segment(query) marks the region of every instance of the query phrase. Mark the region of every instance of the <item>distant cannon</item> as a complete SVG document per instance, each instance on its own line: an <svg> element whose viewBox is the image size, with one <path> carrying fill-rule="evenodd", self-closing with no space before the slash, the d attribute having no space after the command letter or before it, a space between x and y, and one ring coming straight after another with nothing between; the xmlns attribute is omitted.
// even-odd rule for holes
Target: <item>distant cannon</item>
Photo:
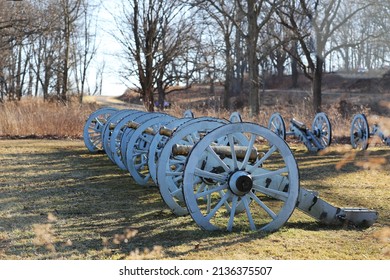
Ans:
<svg viewBox="0 0 390 280"><path fill-rule="evenodd" d="M273 131L283 139L285 140L287 136L293 136L299 139L306 146L308 150L312 152L316 152L324 149L330 145L332 140L332 131L331 124L328 117L325 113L317 113L312 123L311 130L303 123L293 118L290 122L289 131L286 131L285 123L282 117L279 113L275 113L271 115L268 124L268 128Z"/></svg>
<svg viewBox="0 0 390 280"><path fill-rule="evenodd" d="M351 125L351 129L350 134L351 144L354 149L359 148L363 150L367 150L369 143L369 138L373 136L378 136L385 145L390 146L390 136L385 136L381 129L379 125L376 124L375 123L371 132L369 126L366 116L363 114L356 114L353 119Z"/></svg>

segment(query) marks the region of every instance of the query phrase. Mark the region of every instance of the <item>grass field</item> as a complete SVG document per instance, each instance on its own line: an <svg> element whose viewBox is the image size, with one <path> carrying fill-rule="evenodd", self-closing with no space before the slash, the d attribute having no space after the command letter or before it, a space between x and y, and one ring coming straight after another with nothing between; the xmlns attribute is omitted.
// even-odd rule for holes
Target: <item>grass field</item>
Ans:
<svg viewBox="0 0 390 280"><path fill-rule="evenodd" d="M300 168L302 187L318 191L323 199L337 206L363 207L378 210L379 220L370 228L332 227L321 225L297 209L288 222L277 232L270 234L249 231L241 232L206 232L201 230L190 217L175 217L164 204L155 186L141 187L134 182L127 172L122 171L103 154L90 154L81 140L0 140L0 259L311 259L315 260L322 259L390 259L390 148L382 145L371 147L365 152L352 152L349 146L338 145L332 146L325 152L317 155L308 153L303 145L290 143Z"/></svg>

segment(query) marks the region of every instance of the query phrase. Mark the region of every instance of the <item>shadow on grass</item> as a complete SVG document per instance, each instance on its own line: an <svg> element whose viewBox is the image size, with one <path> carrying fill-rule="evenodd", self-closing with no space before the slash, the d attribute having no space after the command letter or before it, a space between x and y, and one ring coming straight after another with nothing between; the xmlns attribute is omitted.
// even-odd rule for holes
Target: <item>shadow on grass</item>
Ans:
<svg viewBox="0 0 390 280"><path fill-rule="evenodd" d="M121 170L109 160L105 154L92 154L82 147L56 147L49 149L43 143L36 146L36 151L32 153L22 153L2 151L1 156L6 167L0 180L0 192L1 196L0 211L2 223L0 227L1 244L8 244L2 249L12 258L56 259L61 258L101 259L110 258L114 255L123 258L138 249L142 250L147 249L152 250L154 246L163 246L165 257L172 258L182 258L192 251L205 252L238 244L250 243L254 240L266 238L269 234L257 232L208 232L201 230L189 216L176 217L163 202L157 188L140 186L135 183L126 171ZM335 163L341 159L340 154L314 155L302 153L297 156L301 169L301 177L320 182L326 178L338 176L345 172L353 173L360 171L359 167L350 162L346 170L335 170ZM301 229L309 231L338 231L340 227L323 226L314 221L304 222L298 221L285 223L285 229ZM389 150L372 152L371 155L384 156L389 160ZM321 189L331 191L334 186L322 183ZM44 228L43 233L37 232L37 226ZM345 199L342 194L338 194L340 201ZM180 245L184 249L176 250ZM42 237L43 241L36 238Z"/></svg>

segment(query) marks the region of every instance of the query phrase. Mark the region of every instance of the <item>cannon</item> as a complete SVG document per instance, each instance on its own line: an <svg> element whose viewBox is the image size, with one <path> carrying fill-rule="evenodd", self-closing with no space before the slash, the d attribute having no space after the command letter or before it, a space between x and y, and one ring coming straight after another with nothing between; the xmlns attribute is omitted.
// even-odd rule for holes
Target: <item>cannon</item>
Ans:
<svg viewBox="0 0 390 280"><path fill-rule="evenodd" d="M232 230L236 217L235 212L241 207L247 217L246 221L250 229L255 230L274 231L281 227L288 219L296 208L311 216L322 223L330 225L340 225L347 222L357 225L370 225L377 219L377 212L368 209L356 208L341 208L333 206L320 198L316 192L304 189L299 186L299 173L297 164L291 151L285 141L264 127L250 123L236 123L222 126L209 133L193 147L189 153L183 176L183 191L186 204L190 214L200 227L207 230L223 229ZM230 155L213 152L212 145L222 137L229 139ZM243 158L236 156L237 147L246 149L246 153ZM259 155L256 159L251 160L252 149L256 149ZM244 134L247 141L238 140ZM219 213L224 211L226 215Z"/></svg>
<svg viewBox="0 0 390 280"><path fill-rule="evenodd" d="M385 136L384 132L383 132L378 124L374 124L371 132L366 116L363 114L356 114L353 118L351 124L350 136L351 144L354 149L360 148L362 150L367 150L369 143L369 138L374 136L378 136L379 138L385 145L390 146L390 136Z"/></svg>
<svg viewBox="0 0 390 280"><path fill-rule="evenodd" d="M90 152L97 152L103 150L102 131L104 129L105 125L112 114L118 111L117 109L113 108L101 108L90 115L87 120L84 126L83 133L83 137L85 145Z"/></svg>
<svg viewBox="0 0 390 280"><path fill-rule="evenodd" d="M378 211L362 208L342 208L334 206L319 197L318 193L300 187L298 165L291 150L283 138L269 129L254 123L244 122L238 113L232 114L229 120L207 117L195 117L187 112L182 119L160 113L149 113L131 110L111 112L106 121L98 122L102 127L93 131L104 134L102 146L111 153L110 159L118 159L138 184L145 185L152 181L157 185L163 201L175 215L190 215L196 224L204 230L253 230L269 232L276 231L286 223L296 208L311 216L322 223L330 225L342 225L349 223L358 226L370 226L378 219ZM93 123L88 118L85 130L89 130ZM88 137L99 138L94 134L84 134ZM92 139L84 139L86 146ZM96 119L96 114L91 114L92 119Z"/></svg>
<svg viewBox="0 0 390 280"><path fill-rule="evenodd" d="M274 132L285 140L287 136L291 136L295 137L301 141L307 148L311 152L316 152L324 149L330 145L332 140L332 133L331 124L328 117L325 113L321 112L316 114L313 120L312 125L310 130L304 123L293 118L290 121L289 131L286 131L286 126L284 121L281 115L277 113L272 114L269 120L268 124L268 128Z"/></svg>

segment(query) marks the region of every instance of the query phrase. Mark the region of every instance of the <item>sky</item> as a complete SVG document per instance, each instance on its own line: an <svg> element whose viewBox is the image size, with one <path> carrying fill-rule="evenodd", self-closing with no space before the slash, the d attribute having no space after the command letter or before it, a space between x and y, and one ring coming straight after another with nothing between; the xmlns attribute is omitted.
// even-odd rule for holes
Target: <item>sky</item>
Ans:
<svg viewBox="0 0 390 280"><path fill-rule="evenodd" d="M120 77L118 73L122 63L118 57L121 50L121 45L115 40L111 34L116 28L113 14L119 14L122 1L120 0L113 0L109 1L102 1L103 4L97 12L98 23L97 38L98 50L93 63L91 66L89 76L89 82L93 90L96 78L96 72L98 68L100 68L103 63L105 63L102 90L102 95L115 96L122 95L127 88L124 82Z"/></svg>

